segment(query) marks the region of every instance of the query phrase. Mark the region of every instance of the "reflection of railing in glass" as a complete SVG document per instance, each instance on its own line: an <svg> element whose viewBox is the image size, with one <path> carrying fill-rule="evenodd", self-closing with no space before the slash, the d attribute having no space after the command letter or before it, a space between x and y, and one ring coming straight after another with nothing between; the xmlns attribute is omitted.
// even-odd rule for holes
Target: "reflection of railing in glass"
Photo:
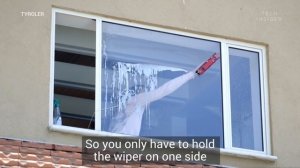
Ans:
<svg viewBox="0 0 300 168"><path fill-rule="evenodd" d="M143 74L149 77L148 82L149 86L147 85L140 89L140 93L136 93L132 94L129 89L127 72L129 67L124 63L117 63L118 71L123 74L118 74L118 85L119 91L125 80L125 93L119 92L117 96L119 100L118 99L119 110L118 112L111 121L109 131L111 132L127 134L132 135L139 135L141 127L142 117L144 112L147 108L148 104L155 101L160 99L174 92L185 83L199 75L201 75L219 59L219 55L215 53L205 62L196 68L196 69L170 80L162 85L156 89L157 83L157 79L152 77L153 75L157 75L157 72L164 69L161 67L156 69L152 67L147 70L140 68L134 68L141 70ZM140 66L139 64L134 66ZM124 73L126 74L124 78Z"/></svg>

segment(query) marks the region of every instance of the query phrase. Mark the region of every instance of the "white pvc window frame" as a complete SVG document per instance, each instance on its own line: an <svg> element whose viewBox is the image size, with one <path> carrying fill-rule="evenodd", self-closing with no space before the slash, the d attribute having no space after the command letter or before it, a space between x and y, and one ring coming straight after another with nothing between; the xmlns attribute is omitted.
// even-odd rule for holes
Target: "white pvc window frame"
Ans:
<svg viewBox="0 0 300 168"><path fill-rule="evenodd" d="M102 21L120 24L141 28L180 35L219 42L221 46L221 59L222 81L222 87L223 119L224 146L221 150L222 154L270 160L276 160L277 157L271 155L270 125L269 116L268 84L266 52L265 46L247 43L220 38L212 37L163 28L145 25L124 21L88 14L65 10L64 9L52 8L51 38L50 75L49 104L49 130L91 136L127 136L119 134L101 131L101 65L102 49L101 45L102 41ZM96 20L96 69L95 84L96 88L95 95L95 130L59 125L53 125L53 109L54 87L54 69L55 55L54 57L55 49L55 21L56 13L59 13L83 17ZM261 90L262 120L263 142L263 147L264 151L258 151L233 147L232 144L231 110L230 90L229 53L230 47L259 53L260 86Z"/></svg>

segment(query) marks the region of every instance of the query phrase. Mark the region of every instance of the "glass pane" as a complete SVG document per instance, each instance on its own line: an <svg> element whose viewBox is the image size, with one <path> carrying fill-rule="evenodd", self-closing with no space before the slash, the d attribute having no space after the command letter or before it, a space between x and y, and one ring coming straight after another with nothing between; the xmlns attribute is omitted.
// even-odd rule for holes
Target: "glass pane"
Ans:
<svg viewBox="0 0 300 168"><path fill-rule="evenodd" d="M105 131L132 135L151 136L219 136L223 139L222 115L221 82L220 61L217 61L204 75L188 80L183 79L186 73L194 74L195 70L202 62L207 60L212 54L220 52L220 43L194 38L133 27L105 22L103 23L102 56L102 128ZM169 84L170 93L166 94L168 89L161 89L165 84ZM137 102L132 100L138 96ZM175 78L179 81L172 82ZM182 82L183 86L178 86ZM153 101L153 96L157 98Z"/></svg>
<svg viewBox="0 0 300 168"><path fill-rule="evenodd" d="M54 113L53 111L54 124L85 128L94 129L95 98L95 42L96 32L95 34L96 24L92 19L63 14L57 13L56 15L55 38L55 64L54 87ZM61 121L57 123L59 116L61 117ZM56 112L60 110L60 114Z"/></svg>
<svg viewBox="0 0 300 168"><path fill-rule="evenodd" d="M260 87L259 62L259 55L257 52L253 52L249 51L232 48L229 49L230 55L230 76L231 92L232 134L232 139L233 147L236 147L249 149L263 151L262 134L262 123L261 110Z"/></svg>

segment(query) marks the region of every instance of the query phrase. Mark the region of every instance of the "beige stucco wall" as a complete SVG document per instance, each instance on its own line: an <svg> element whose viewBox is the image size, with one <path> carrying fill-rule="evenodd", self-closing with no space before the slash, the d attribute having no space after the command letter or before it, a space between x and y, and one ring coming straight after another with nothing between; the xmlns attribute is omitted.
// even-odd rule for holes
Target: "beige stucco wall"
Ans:
<svg viewBox="0 0 300 168"><path fill-rule="evenodd" d="M268 47L268 62L271 132L273 155L278 156L278 160L273 162L260 160L226 156L222 156L221 160L224 165L247 167L298 167L300 163L299 159L300 153L300 86L300 65L300 54L299 50L300 42L300 1L296 0L265 0L261 1L231 0L224 1L216 0L103 0L96 1L76 0L71 1L63 0L31 0L27 1L9 0L0 0L0 119L0 137L6 137L64 144L71 144L78 145L81 141L81 136L48 131L49 90L50 68L50 54L51 10L53 6L131 21L197 33L263 44ZM21 11L39 11L44 12L45 16L39 17L27 17L21 16ZM265 20L275 16L280 18L275 21Z"/></svg>

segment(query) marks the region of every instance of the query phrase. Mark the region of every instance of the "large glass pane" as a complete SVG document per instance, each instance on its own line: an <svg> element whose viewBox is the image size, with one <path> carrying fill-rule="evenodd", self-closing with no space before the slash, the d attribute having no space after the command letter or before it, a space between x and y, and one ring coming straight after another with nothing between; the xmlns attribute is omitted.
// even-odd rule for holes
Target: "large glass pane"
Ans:
<svg viewBox="0 0 300 168"><path fill-rule="evenodd" d="M230 73L231 95L232 134L232 139L233 147L236 147L249 149L263 151L262 134L262 123L261 110L260 87L259 62L259 54L255 52L232 48L229 49L230 55Z"/></svg>
<svg viewBox="0 0 300 168"><path fill-rule="evenodd" d="M220 53L220 43L216 42L145 29L106 22L104 22L102 36L102 113L102 130L110 132L140 136L219 136L223 139L222 109L221 80L220 61L216 62L204 75L187 80L186 79L188 72L194 74L195 70L202 62L206 60L214 53ZM169 86L161 89L166 83ZM180 83L184 84L179 87Z"/></svg>
<svg viewBox="0 0 300 168"><path fill-rule="evenodd" d="M95 99L95 53L96 25L94 20L87 18L58 13L56 14L55 37L55 64L54 87L54 113L53 111L54 124L59 125L63 125L83 128L94 129ZM61 121L56 120L61 116ZM60 114L56 111L60 110Z"/></svg>

